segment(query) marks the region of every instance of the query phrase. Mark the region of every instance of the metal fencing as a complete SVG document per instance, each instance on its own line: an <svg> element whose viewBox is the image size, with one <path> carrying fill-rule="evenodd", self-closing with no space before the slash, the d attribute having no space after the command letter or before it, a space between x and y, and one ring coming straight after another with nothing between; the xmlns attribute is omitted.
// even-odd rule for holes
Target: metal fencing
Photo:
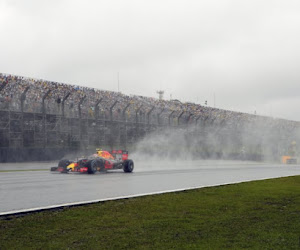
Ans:
<svg viewBox="0 0 300 250"><path fill-rule="evenodd" d="M91 88L77 93L73 87L61 84L48 83L44 87L44 81L33 82L29 79L22 79L18 77L7 78L0 86L0 162L19 160L41 160L58 158L67 152L75 150L84 150L97 147L114 148L128 148L155 131L172 130L186 130L186 136L205 155L214 152L216 156L224 153L221 148L230 149L231 154L240 154L240 149L245 147L249 154L258 155L263 153L259 151L268 151L269 155L280 155L292 140L300 141L300 123L296 122L211 108L193 104L181 104L165 101L160 103L141 97L130 98L119 93L97 92ZM53 89L48 89L50 85ZM27 83L22 85L23 81Z"/></svg>

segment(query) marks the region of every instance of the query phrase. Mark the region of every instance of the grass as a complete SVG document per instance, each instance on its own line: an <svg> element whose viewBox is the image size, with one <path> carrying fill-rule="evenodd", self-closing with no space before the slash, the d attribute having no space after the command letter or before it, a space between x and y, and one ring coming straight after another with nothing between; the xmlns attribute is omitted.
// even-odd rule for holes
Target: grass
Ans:
<svg viewBox="0 0 300 250"><path fill-rule="evenodd" d="M79 249L204 249L244 248L267 249L300 249L300 176L283 178L206 188L181 192L112 201L83 206L43 212L21 216L12 216L0 219L0 249Z"/></svg>

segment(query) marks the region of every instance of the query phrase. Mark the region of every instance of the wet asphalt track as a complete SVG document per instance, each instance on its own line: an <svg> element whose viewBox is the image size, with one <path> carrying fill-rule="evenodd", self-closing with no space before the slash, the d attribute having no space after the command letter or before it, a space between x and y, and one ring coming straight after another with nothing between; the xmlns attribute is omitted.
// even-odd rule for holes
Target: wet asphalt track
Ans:
<svg viewBox="0 0 300 250"><path fill-rule="evenodd" d="M300 166L292 165L261 164L255 163L207 161L188 161L190 162L164 163L153 162L145 163L135 163L135 172L127 175L120 170L106 173L98 173L93 175L73 173L67 174L53 173L49 171L2 172L0 172L0 215L13 211L59 205L70 203L113 198L136 195L199 187L211 186L255 180L296 175L300 175ZM0 164L0 170L9 169L48 169L53 163L39 163L11 164Z"/></svg>

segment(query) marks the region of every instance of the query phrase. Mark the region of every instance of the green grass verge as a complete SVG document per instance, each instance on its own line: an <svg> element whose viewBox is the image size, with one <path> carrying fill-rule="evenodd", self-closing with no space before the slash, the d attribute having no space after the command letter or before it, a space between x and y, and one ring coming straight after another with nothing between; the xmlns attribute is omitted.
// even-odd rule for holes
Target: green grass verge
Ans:
<svg viewBox="0 0 300 250"><path fill-rule="evenodd" d="M79 207L67 208L55 211L48 211L16 217L0 218L0 249L30 249L34 248L43 249L81 248L88 249L203 249L245 248L266 249L300 249L300 176L258 181L172 193L106 202Z"/></svg>
<svg viewBox="0 0 300 250"><path fill-rule="evenodd" d="M49 171L49 169L22 169L18 170L0 170L0 174L2 172L6 173L4 172L20 172L35 171Z"/></svg>

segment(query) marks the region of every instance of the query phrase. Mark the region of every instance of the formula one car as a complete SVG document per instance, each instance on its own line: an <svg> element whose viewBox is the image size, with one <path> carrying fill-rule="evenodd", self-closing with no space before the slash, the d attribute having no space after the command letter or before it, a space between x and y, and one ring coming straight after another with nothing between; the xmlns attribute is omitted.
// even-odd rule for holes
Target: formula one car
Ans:
<svg viewBox="0 0 300 250"><path fill-rule="evenodd" d="M62 173L75 172L94 174L98 171L101 172L106 172L107 170L118 169L123 169L123 171L127 173L131 173L134 168L134 164L132 160L128 159L128 151L123 150L103 151L101 149L97 149L95 154L85 158L81 158L74 161L71 161L66 159L60 160L57 167L51 167L50 171L57 171Z"/></svg>

